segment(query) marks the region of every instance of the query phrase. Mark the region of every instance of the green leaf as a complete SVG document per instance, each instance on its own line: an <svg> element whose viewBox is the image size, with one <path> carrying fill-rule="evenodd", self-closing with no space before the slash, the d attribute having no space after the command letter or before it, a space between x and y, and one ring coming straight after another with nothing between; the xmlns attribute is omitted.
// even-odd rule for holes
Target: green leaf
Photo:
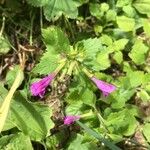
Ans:
<svg viewBox="0 0 150 150"><path fill-rule="evenodd" d="M81 42L77 43L78 45L78 47L82 47L80 46L81 44L83 48L82 48L83 54L83 61L82 59L83 64L84 64L88 67L94 70L99 70L100 66L100 65L97 61L97 56L98 52L102 51L104 48L101 43L99 39L97 38L91 39L91 38L86 40L80 41Z"/></svg>
<svg viewBox="0 0 150 150"><path fill-rule="evenodd" d="M135 2L134 0L133 6L142 14L148 14L146 15L150 16L150 1L148 0L136 0Z"/></svg>
<svg viewBox="0 0 150 150"><path fill-rule="evenodd" d="M135 16L136 15L136 11L135 10L131 5L126 5L128 6L124 6L123 9L123 10L127 16L131 18Z"/></svg>
<svg viewBox="0 0 150 150"><path fill-rule="evenodd" d="M121 135L129 136L133 134L134 133L137 126L137 122L135 118L130 112L128 109L123 109L123 110L116 112L113 113L112 111L107 117L106 120L106 122L105 122L107 126L111 133Z"/></svg>
<svg viewBox="0 0 150 150"><path fill-rule="evenodd" d="M10 50L11 49L10 44L8 40L8 39L3 36L0 36L0 46L1 44L0 49L0 55L7 54Z"/></svg>
<svg viewBox="0 0 150 150"><path fill-rule="evenodd" d="M74 19L78 16L78 6L79 6L84 2L73 0L49 0L46 6L44 6L44 14L47 20L52 21L50 20L58 19L63 13L66 17Z"/></svg>
<svg viewBox="0 0 150 150"><path fill-rule="evenodd" d="M83 136L79 134L77 134L77 136L72 138L70 141L70 143L67 149L68 150L72 150L76 149L85 150L93 149L93 148L98 150L96 147L96 143L95 146L92 142L88 142L84 141L84 136Z"/></svg>
<svg viewBox="0 0 150 150"><path fill-rule="evenodd" d="M119 52L115 52L113 56L113 57L118 64L121 64L123 60L123 56L122 52L118 51Z"/></svg>
<svg viewBox="0 0 150 150"><path fill-rule="evenodd" d="M150 21L147 19L143 19L142 22L143 22L143 26L145 34L149 37L150 37Z"/></svg>
<svg viewBox="0 0 150 150"><path fill-rule="evenodd" d="M82 114L81 108L83 107L83 102L78 100L77 102L73 102L67 106L65 111L67 115L78 115Z"/></svg>
<svg viewBox="0 0 150 150"><path fill-rule="evenodd" d="M150 96L145 90L141 90L141 91L137 93L137 95L140 99L141 98L142 101L145 102L150 101Z"/></svg>
<svg viewBox="0 0 150 150"><path fill-rule="evenodd" d="M100 38L101 43L108 46L111 45L112 45L113 42L111 37L106 34L103 34Z"/></svg>
<svg viewBox="0 0 150 150"><path fill-rule="evenodd" d="M59 63L60 58L58 54L52 54L51 50L52 51L53 51L52 47L48 47L47 45L47 52L45 52L43 56L41 58L39 63L33 68L32 72L36 74L37 73L42 75L46 75L52 73L57 67Z"/></svg>
<svg viewBox="0 0 150 150"><path fill-rule="evenodd" d="M4 85L0 84L0 105L1 107L2 103L7 95L8 93L8 92L4 87ZM3 130L8 130L15 127L15 126L16 125L11 122L7 120L9 119L6 119L5 124ZM9 110L7 118L8 117L10 117L11 113L10 115L10 111Z"/></svg>
<svg viewBox="0 0 150 150"><path fill-rule="evenodd" d="M34 7L39 7L47 5L49 0L27 0L27 2L31 5L36 6Z"/></svg>
<svg viewBox="0 0 150 150"><path fill-rule="evenodd" d="M119 7L121 7L131 4L133 0L117 0L116 6Z"/></svg>
<svg viewBox="0 0 150 150"><path fill-rule="evenodd" d="M143 133L149 143L150 141L150 123L146 123L143 128Z"/></svg>
<svg viewBox="0 0 150 150"><path fill-rule="evenodd" d="M6 76L6 83L8 84L9 88L11 87L16 77L18 70L20 69L19 65L17 65L13 67L12 66L11 70L9 70Z"/></svg>
<svg viewBox="0 0 150 150"><path fill-rule="evenodd" d="M75 121L90 135L91 135L97 139L105 144L105 146L106 146L111 150L121 150L121 149L108 140L104 138L99 134L93 130L89 128L85 125L78 121Z"/></svg>
<svg viewBox="0 0 150 150"><path fill-rule="evenodd" d="M132 88L133 86L133 88L139 86L143 83L144 76L144 72L140 71L133 71L135 72L130 72L126 75L129 77L129 81Z"/></svg>
<svg viewBox="0 0 150 150"><path fill-rule="evenodd" d="M88 88L87 88L82 91L81 100L82 100L84 104L91 106L93 106L94 108L96 100L96 96L94 95L93 91Z"/></svg>
<svg viewBox="0 0 150 150"><path fill-rule="evenodd" d="M107 22L111 21L115 21L116 19L117 14L116 11L112 10L108 10L106 14L106 18Z"/></svg>
<svg viewBox="0 0 150 150"><path fill-rule="evenodd" d="M42 75L46 75L54 71L60 62L63 58L62 55L70 51L70 47L68 38L65 36L61 29L53 26L46 29L43 29L42 32L43 40L47 48L46 51L41 58L40 61L35 67L32 71L34 72L32 73L38 73Z"/></svg>
<svg viewBox="0 0 150 150"><path fill-rule="evenodd" d="M117 23L120 29L121 29L126 32L130 31L134 31L135 24L135 20L133 18L129 18L125 16L118 16L117 19Z"/></svg>
<svg viewBox="0 0 150 150"><path fill-rule="evenodd" d="M100 4L96 3L90 3L90 11L91 15L92 15L98 18L99 20L102 15L103 17L103 13L102 13L100 8Z"/></svg>
<svg viewBox="0 0 150 150"><path fill-rule="evenodd" d="M115 41L114 42L112 46L114 50L114 51L118 51L123 50L128 42L128 39L124 39L126 38Z"/></svg>
<svg viewBox="0 0 150 150"><path fill-rule="evenodd" d="M52 50L54 54L55 53L68 52L70 49L69 41L68 39L60 28L54 26L44 29L42 29L42 32L43 40L45 44L49 49L50 50ZM48 47L52 47L51 49Z"/></svg>
<svg viewBox="0 0 150 150"><path fill-rule="evenodd" d="M15 134L14 134L3 136L0 138L0 149L3 150L24 150L28 149L29 150L33 150L32 145L30 139L27 135L25 135L22 133L17 133Z"/></svg>
<svg viewBox="0 0 150 150"><path fill-rule="evenodd" d="M129 56L132 60L132 61L138 65L144 64L146 59L146 54L149 48L141 41L139 40L137 40L134 44L130 53L129 52Z"/></svg>
<svg viewBox="0 0 150 150"><path fill-rule="evenodd" d="M47 106L41 104L35 103L27 102L25 98L19 92L14 96L14 100L12 102L10 110L10 116L8 116L7 120L17 126L19 130L21 130L24 134L29 135L32 140L39 141L49 135L49 130L53 128L55 126L50 118L52 115L52 110Z"/></svg>
<svg viewBox="0 0 150 150"><path fill-rule="evenodd" d="M109 54L107 50L105 50L101 51L100 53L98 53L97 57L97 61L99 64L99 70L104 70L108 68L109 66L110 68L110 65Z"/></svg>

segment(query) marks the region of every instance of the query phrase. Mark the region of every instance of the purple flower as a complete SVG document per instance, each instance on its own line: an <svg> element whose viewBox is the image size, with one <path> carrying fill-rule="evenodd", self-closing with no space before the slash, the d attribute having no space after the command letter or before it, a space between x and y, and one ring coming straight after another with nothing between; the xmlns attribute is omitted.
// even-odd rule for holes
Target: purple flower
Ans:
<svg viewBox="0 0 150 150"><path fill-rule="evenodd" d="M30 89L31 92L33 96L38 96L42 98L43 98L43 97L45 93L45 91L48 86L54 78L55 76L55 74L53 73L49 75L38 81L31 84Z"/></svg>
<svg viewBox="0 0 150 150"><path fill-rule="evenodd" d="M99 80L94 77L91 78L91 79L102 92L104 96L107 96L112 92L116 90L116 86L113 85L105 82L101 80Z"/></svg>
<svg viewBox="0 0 150 150"><path fill-rule="evenodd" d="M69 125L75 122L75 121L80 119L80 116L66 116L64 119L64 123L65 125Z"/></svg>

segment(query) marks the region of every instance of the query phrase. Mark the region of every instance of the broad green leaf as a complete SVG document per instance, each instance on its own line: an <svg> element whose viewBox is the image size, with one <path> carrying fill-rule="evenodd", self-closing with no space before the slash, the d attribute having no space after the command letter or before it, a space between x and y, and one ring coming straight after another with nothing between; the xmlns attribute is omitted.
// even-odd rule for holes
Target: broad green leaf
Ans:
<svg viewBox="0 0 150 150"><path fill-rule="evenodd" d="M111 21L115 21L116 19L117 14L116 11L112 10L108 10L106 14L106 20L107 22Z"/></svg>
<svg viewBox="0 0 150 150"><path fill-rule="evenodd" d="M105 147L106 146L111 150L121 150L121 149L108 140L104 138L99 134L93 130L89 128L85 125L82 123L78 121L76 121L88 134L94 137L100 141L104 143Z"/></svg>
<svg viewBox="0 0 150 150"><path fill-rule="evenodd" d="M150 101L150 96L145 90L141 90L141 91L137 93L137 95L143 102Z"/></svg>
<svg viewBox="0 0 150 150"><path fill-rule="evenodd" d="M128 42L128 39L119 39L121 40L114 41L113 46L112 44L114 51L116 51L123 50Z"/></svg>
<svg viewBox="0 0 150 150"><path fill-rule="evenodd" d="M143 133L149 143L150 141L150 123L146 123L143 128Z"/></svg>
<svg viewBox="0 0 150 150"><path fill-rule="evenodd" d="M126 75L129 77L129 80L131 87L134 87L132 88L140 86L143 82L144 76L144 72L140 71L133 71L135 72L130 72Z"/></svg>
<svg viewBox="0 0 150 150"><path fill-rule="evenodd" d="M0 149L3 150L33 150L32 145L30 139L27 135L24 135L24 134L20 132L20 133L13 134L2 136L0 139Z"/></svg>
<svg viewBox="0 0 150 150"><path fill-rule="evenodd" d="M83 89L81 97L81 101L82 100L84 104L91 106L93 106L94 108L96 100L96 96L94 95L93 91L88 88L85 89Z"/></svg>
<svg viewBox="0 0 150 150"><path fill-rule="evenodd" d="M142 22L143 22L143 26L145 34L149 37L150 37L150 21L147 19L143 19Z"/></svg>
<svg viewBox="0 0 150 150"><path fill-rule="evenodd" d="M101 3L101 7L100 8L101 12L107 12L109 9L109 5L106 3Z"/></svg>
<svg viewBox="0 0 150 150"><path fill-rule="evenodd" d="M30 136L31 139L35 141L39 141L43 139L51 133L48 131L54 127L54 124L50 118L52 115L52 110L48 106L36 103L27 102L25 98L19 92L14 96L14 101L13 99L11 107L10 112L11 110L11 116L7 119L11 122L17 126L19 130L20 130L25 134L29 136Z"/></svg>
<svg viewBox="0 0 150 150"><path fill-rule="evenodd" d="M78 5L79 7L82 3L81 1L71 0L67 1L69 0L49 0L47 4L47 5L44 6L44 14L47 20L51 21L52 19L56 19L60 17L63 13L66 17L74 19L78 16Z"/></svg>
<svg viewBox="0 0 150 150"><path fill-rule="evenodd" d="M49 0L27 0L28 3L36 7L39 7L47 5Z"/></svg>
<svg viewBox="0 0 150 150"><path fill-rule="evenodd" d="M83 64L84 64L88 67L94 70L99 70L100 66L100 65L97 61L97 56L98 52L103 51L104 49L104 48L101 43L99 39L98 38L90 39L92 38L85 40L81 41L78 43L77 43L79 48L78 49L82 46L83 56L83 61L82 59Z"/></svg>
<svg viewBox="0 0 150 150"><path fill-rule="evenodd" d="M52 47L53 53L55 53L68 52L70 49L69 41L68 39L60 28L54 26L44 29L42 29L42 32L43 40L46 46L49 47L51 46ZM50 52L50 49L49 50Z"/></svg>
<svg viewBox="0 0 150 150"><path fill-rule="evenodd" d="M134 7L142 14L148 14L146 15L150 16L150 1L148 0L135 0L133 4Z"/></svg>
<svg viewBox="0 0 150 150"><path fill-rule="evenodd" d="M97 56L97 61L99 64L99 70L104 70L108 68L109 67L110 67L109 53L105 50L103 51L101 51Z"/></svg>
<svg viewBox="0 0 150 150"><path fill-rule="evenodd" d="M130 53L129 52L129 56L132 60L132 61L138 65L144 64L146 59L146 54L149 48L141 41L139 40L137 40L134 44Z"/></svg>
<svg viewBox="0 0 150 150"><path fill-rule="evenodd" d="M135 20L132 18L131 18L124 16L118 16L117 19L117 23L120 29L121 29L126 32L130 31L134 31L135 24Z"/></svg>
<svg viewBox="0 0 150 150"><path fill-rule="evenodd" d="M136 11L135 10L131 5L128 5L123 7L123 11L125 12L127 16L132 18L133 17L136 15Z"/></svg>
<svg viewBox="0 0 150 150"><path fill-rule="evenodd" d="M103 17L103 12L101 12L100 5L101 4L95 3L90 3L90 11L91 15L97 17L99 20L102 15Z"/></svg>
<svg viewBox="0 0 150 150"><path fill-rule="evenodd" d="M110 131L110 132L115 134L129 136L133 134L134 133L137 126L137 122L135 118L130 112L128 109L124 109L122 110L117 112L111 113L107 116L106 121L107 122L105 122L107 126Z"/></svg>
<svg viewBox="0 0 150 150"><path fill-rule="evenodd" d="M64 58L60 56L69 51L70 51L70 47L68 38L67 38L61 30L62 29L53 26L46 29L43 29L42 32L43 40L47 48L46 51L41 58L40 62L37 64L33 70L33 73L37 73L41 74L46 75L54 71L60 62L60 61Z"/></svg>
<svg viewBox="0 0 150 150"><path fill-rule="evenodd" d="M8 92L4 87L4 85L0 84L0 105L1 107L2 103L7 95L8 93ZM14 127L16 126L11 122L7 120L9 119L6 119L6 120L3 130L8 130ZM9 110L7 118L8 117L9 118L11 114Z"/></svg>
<svg viewBox="0 0 150 150"><path fill-rule="evenodd" d="M79 134L77 134L77 136L72 138L70 141L70 143L67 149L68 150L76 150L74 149L78 150L76 149L83 150L89 150L92 149L97 150L99 149L95 146L97 145L93 143L90 141L85 142L87 141L85 141L84 136L83 136Z"/></svg>
<svg viewBox="0 0 150 150"><path fill-rule="evenodd" d="M51 47L47 46L47 52L45 52L41 58L39 63L33 68L32 72L36 74L37 73L42 75L46 75L53 72L57 67L59 63L60 58L59 55L60 54L52 54L51 50L52 51L53 51Z"/></svg>
<svg viewBox="0 0 150 150"><path fill-rule="evenodd" d="M13 67L12 66L11 70L9 70L6 76L6 83L8 84L9 88L11 87L16 77L18 70L20 69L19 65L17 65Z"/></svg>
<svg viewBox="0 0 150 150"><path fill-rule="evenodd" d="M108 46L111 45L112 45L113 42L111 37L106 34L103 34L100 38L101 43Z"/></svg>
<svg viewBox="0 0 150 150"><path fill-rule="evenodd" d="M7 118L10 107L10 106L13 96L17 89L20 85L22 82L24 78L24 74L22 69L21 66L19 70L18 68L18 71L16 75L16 77L13 83L13 84L10 89L7 95L4 99L0 107L0 123L1 121L0 126L0 133L4 127L5 121L6 123L6 118Z"/></svg>
<svg viewBox="0 0 150 150"><path fill-rule="evenodd" d="M0 55L7 54L10 50L11 49L10 44L8 40L8 39L3 36L0 36L0 46L1 44L0 49Z"/></svg>
<svg viewBox="0 0 150 150"><path fill-rule="evenodd" d="M73 102L67 106L65 111L67 115L78 115L82 114L82 111L81 110L83 106L83 102L78 100L77 102Z"/></svg>
<svg viewBox="0 0 150 150"><path fill-rule="evenodd" d="M121 7L131 4L133 0L117 0L116 6L119 7Z"/></svg>
<svg viewBox="0 0 150 150"><path fill-rule="evenodd" d="M121 64L123 60L123 56L122 52L118 51L119 52L115 52L113 56L113 60L114 58L115 60L118 64Z"/></svg>

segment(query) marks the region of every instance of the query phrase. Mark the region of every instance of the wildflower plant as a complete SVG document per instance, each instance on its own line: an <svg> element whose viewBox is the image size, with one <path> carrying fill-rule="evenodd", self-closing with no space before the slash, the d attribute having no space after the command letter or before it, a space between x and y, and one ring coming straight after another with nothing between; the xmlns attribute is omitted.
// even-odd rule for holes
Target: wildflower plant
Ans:
<svg viewBox="0 0 150 150"><path fill-rule="evenodd" d="M69 44L69 40L59 28L55 27L50 27L42 30L43 40L47 48L40 61L35 67L32 71L35 74L45 75L45 77L38 81L31 83L30 87L30 91L33 96L38 96L41 98L43 98L45 94L51 95L48 90L46 94L46 89L49 85L53 86L52 82L58 81L56 79L58 75L60 83L62 79L63 80L66 75L70 76L71 80L68 90L65 94L65 97L63 97L59 100L63 103L67 103L67 104L64 116L64 125L70 125L83 116L89 117L93 116L98 111L96 105L96 96L94 90L95 85L99 92L100 99L103 99L105 96L106 102L109 95L117 90L117 87L111 83L107 83L107 81L103 81L102 79L98 79L94 74L100 69L101 63L97 58L98 54L106 49L102 44L99 39L95 38L91 38L86 40L80 41L72 45ZM79 94L72 97L77 100L72 103L72 104L68 101L74 92ZM73 103L77 103L82 102L81 106L75 109L71 109ZM89 109L81 110L82 105L90 106ZM86 112L89 110L90 114ZM91 110L94 108L94 111ZM113 80L110 81L113 82ZM101 119L100 122L101 125Z"/></svg>
<svg viewBox="0 0 150 150"><path fill-rule="evenodd" d="M18 0L1 0L0 5L0 44L0 129L1 134L0 139L0 149L19 149L30 150L43 148L52 150L61 149L73 150L80 149L93 150L102 149L121 150L122 148L137 149L150 149L150 118L150 62L150 23L149 19L150 15L150 0L110 0L106 1L90 0L26 0L22 1Z"/></svg>

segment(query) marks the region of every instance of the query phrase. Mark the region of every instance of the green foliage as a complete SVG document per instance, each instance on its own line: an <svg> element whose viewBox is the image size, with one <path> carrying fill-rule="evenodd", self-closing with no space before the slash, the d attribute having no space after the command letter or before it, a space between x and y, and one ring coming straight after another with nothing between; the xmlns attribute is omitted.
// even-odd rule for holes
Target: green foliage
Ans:
<svg viewBox="0 0 150 150"><path fill-rule="evenodd" d="M77 9L82 3L86 2L85 0L81 1L82 0L75 1L77 0L68 0L70 1L64 0L59 0L61 1L55 0L41 0L43 1L37 0L27 0L28 3L34 6L39 7L43 6L44 14L46 18L46 19L50 21L50 20L57 19L63 14L67 17L72 18L76 18L78 14L78 9Z"/></svg>
<svg viewBox="0 0 150 150"><path fill-rule="evenodd" d="M46 46L46 51L41 58L40 63L39 62L33 70L33 73L37 73L46 75L54 71L60 62L60 61L63 57L63 54L69 51L70 49L69 42L67 38L64 34L59 28L55 27L50 27L46 29L43 29L42 32L43 40Z"/></svg>
<svg viewBox="0 0 150 150"><path fill-rule="evenodd" d="M135 21L133 18L131 18L124 16L118 16L117 19L117 23L119 28L126 32L130 31L134 31Z"/></svg>
<svg viewBox="0 0 150 150"><path fill-rule="evenodd" d="M97 147L94 145L95 144L87 141L88 142L84 142L84 136L83 136L79 134L77 134L77 136L71 140L70 139L70 143L67 149L70 150L77 149L75 150L79 149L86 150L93 149L93 148L97 150Z"/></svg>
<svg viewBox="0 0 150 150"><path fill-rule="evenodd" d="M30 139L27 135L25 135L22 133L15 133L17 134L12 134L8 136L9 135L4 136L1 138L0 139L0 144L1 142L0 147L1 150L7 150L5 149L10 150L14 150L18 149L22 150L20 149L24 150L26 149L30 150L34 150L33 149Z"/></svg>
<svg viewBox="0 0 150 150"><path fill-rule="evenodd" d="M6 97L15 79L19 64L24 59L20 56L25 56L24 80L18 88L13 97L5 124L0 139L0 149L40 149L41 144L46 149L67 149L71 150L78 149L88 150L93 149L104 149L120 150L120 147L127 147L123 144L130 138L131 142L128 149L133 149L133 145L139 149L144 146L148 149L147 145L150 141L149 132L150 128L148 112L149 108L150 94L150 23L149 19L150 15L150 0L111 0L105 1L91 0L26 0L26 2L22 2L18 0L7 0L1 2L0 11L4 19L0 19L1 32L0 42L1 46L0 51L0 108L5 111L2 107L2 103ZM37 87L36 92L45 89L45 94L42 98L34 95L30 90L30 83L53 72L57 73L52 82L45 88L43 83ZM111 93L107 96L103 96L102 89L98 89L91 79L92 76L116 86L116 90ZM81 122L77 121L72 125L63 125L63 118L68 115L79 115ZM137 131L143 134L143 140L148 143L132 142L137 137Z"/></svg>
<svg viewBox="0 0 150 150"><path fill-rule="evenodd" d="M150 1L148 0L136 0L133 4L134 7L142 14L148 14L146 15L150 16Z"/></svg>
<svg viewBox="0 0 150 150"><path fill-rule="evenodd" d="M111 113L107 116L106 120L106 124L108 128L108 129L111 133L119 135L119 134L122 135L129 136L133 134L134 134L135 130L137 127L137 122L134 116L134 114L132 114L132 111L127 109L124 109L124 110L117 112Z"/></svg>
<svg viewBox="0 0 150 150"><path fill-rule="evenodd" d="M143 41L137 40L134 44L130 53L129 52L129 56L133 61L135 63L138 65L140 65L144 63L145 63L147 51L148 51L148 47L142 42Z"/></svg>
<svg viewBox="0 0 150 150"><path fill-rule="evenodd" d="M150 123L146 123L143 128L143 133L149 143L150 141Z"/></svg>
<svg viewBox="0 0 150 150"><path fill-rule="evenodd" d="M17 64L15 67L14 65L14 69L13 67L11 71L10 69L6 76L6 83L8 84L9 88L11 87L16 77L17 73L19 69L19 67Z"/></svg>
<svg viewBox="0 0 150 150"><path fill-rule="evenodd" d="M0 55L5 54L7 54L10 50L10 44L7 38L6 38L2 35L0 35L0 46L1 44L0 51Z"/></svg>
<svg viewBox="0 0 150 150"><path fill-rule="evenodd" d="M49 130L49 129L53 128L54 124L53 123L50 119L50 117L52 114L52 112L49 107L39 104L28 102L27 101L22 94L23 93L18 92L15 96L11 106L9 114L7 118L5 127L4 127L3 131L5 131L14 127L16 127L20 130L26 135L29 135L31 140L39 141L47 136L48 136ZM3 96L1 93L1 97L0 101L3 101L3 99L6 95L7 94L7 90L1 86L1 91L3 91Z"/></svg>

